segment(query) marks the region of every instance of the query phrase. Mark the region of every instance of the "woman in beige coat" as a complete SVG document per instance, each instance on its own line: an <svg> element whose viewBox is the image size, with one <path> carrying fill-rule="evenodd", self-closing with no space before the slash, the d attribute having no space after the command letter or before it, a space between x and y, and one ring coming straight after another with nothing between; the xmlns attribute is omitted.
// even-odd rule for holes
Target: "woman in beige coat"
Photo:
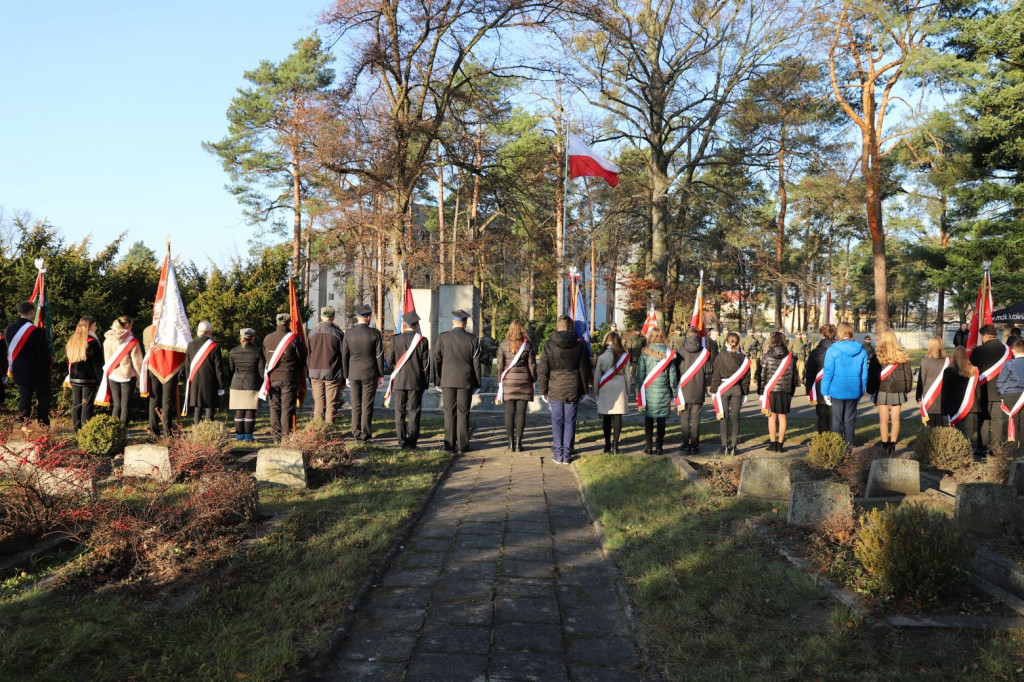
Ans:
<svg viewBox="0 0 1024 682"><path fill-rule="evenodd" d="M594 380L597 392L599 414L602 414L605 445L603 453L619 453L619 440L622 423L622 416L628 411L628 397L631 391L631 384L629 374L629 357L622 344L620 336L615 332L609 332L604 339L605 350L596 361Z"/></svg>
<svg viewBox="0 0 1024 682"><path fill-rule="evenodd" d="M129 400L132 388L132 380L141 375L143 357L140 344L136 342L131 350L109 374L109 390L111 398L112 416L128 424ZM103 348L105 361L109 362L121 346L132 338L133 317L125 315L116 319L104 336Z"/></svg>

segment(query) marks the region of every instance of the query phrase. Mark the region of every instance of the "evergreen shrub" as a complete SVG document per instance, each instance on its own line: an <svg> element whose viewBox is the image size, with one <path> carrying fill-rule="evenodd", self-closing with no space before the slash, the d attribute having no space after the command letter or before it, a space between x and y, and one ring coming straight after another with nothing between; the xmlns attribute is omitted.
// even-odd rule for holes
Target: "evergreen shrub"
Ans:
<svg viewBox="0 0 1024 682"><path fill-rule="evenodd" d="M118 453L122 453L127 443L127 426L118 419L109 415L95 415L80 428L77 438L79 448L85 452L92 455L110 457Z"/></svg>
<svg viewBox="0 0 1024 682"><path fill-rule="evenodd" d="M808 451L808 459L811 465L818 469L837 470L846 462L850 452L849 447L842 435L834 432L826 432L813 435L810 441Z"/></svg>
<svg viewBox="0 0 1024 682"><path fill-rule="evenodd" d="M923 428L915 440L913 448L913 458L928 466L950 471L973 464L974 460L971 443L957 428L948 426L942 426L933 428Z"/></svg>

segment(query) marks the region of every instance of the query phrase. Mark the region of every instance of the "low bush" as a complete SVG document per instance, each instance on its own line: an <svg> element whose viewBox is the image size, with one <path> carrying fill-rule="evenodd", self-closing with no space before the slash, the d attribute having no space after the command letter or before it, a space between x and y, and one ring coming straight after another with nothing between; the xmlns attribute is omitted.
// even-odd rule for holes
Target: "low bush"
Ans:
<svg viewBox="0 0 1024 682"><path fill-rule="evenodd" d="M83 425L77 434L78 446L85 452L94 455L110 457L123 451L127 443L127 427L120 420L108 415L96 415Z"/></svg>
<svg viewBox="0 0 1024 682"><path fill-rule="evenodd" d="M850 447L839 433L832 432L826 432L813 435L810 441L808 451L808 459L811 465L818 469L837 470L846 462L850 452Z"/></svg>
<svg viewBox="0 0 1024 682"><path fill-rule="evenodd" d="M853 449L838 471L838 480L850 487L854 497L863 496L866 490L867 482L872 462L877 459L890 457L889 453L880 445L872 445Z"/></svg>
<svg viewBox="0 0 1024 682"><path fill-rule="evenodd" d="M922 603L933 603L945 595L966 585L969 577L968 567L973 551L969 543L951 518L944 513L916 504L905 504L897 507L889 506L882 510L875 509L861 517L855 552L857 558L871 575L879 596L912 599Z"/></svg>
<svg viewBox="0 0 1024 682"><path fill-rule="evenodd" d="M208 419L187 428L182 431L179 439L188 443L206 446L227 452L231 444L231 439L225 426L222 422Z"/></svg>
<svg viewBox="0 0 1024 682"><path fill-rule="evenodd" d="M231 441L223 423L211 420L206 420L180 431L179 436L173 439L169 446L169 454L176 480L193 479L205 474L221 471L229 460L229 448Z"/></svg>
<svg viewBox="0 0 1024 682"><path fill-rule="evenodd" d="M305 426L282 438L281 447L302 450L307 466L315 470L337 470L350 462L351 457L345 442L347 441L333 425L328 424L322 420L312 420ZM329 475L325 481L331 479Z"/></svg>
<svg viewBox="0 0 1024 682"><path fill-rule="evenodd" d="M927 466L951 471L974 463L971 443L956 427L941 426L932 428L922 428L914 443L912 457Z"/></svg>

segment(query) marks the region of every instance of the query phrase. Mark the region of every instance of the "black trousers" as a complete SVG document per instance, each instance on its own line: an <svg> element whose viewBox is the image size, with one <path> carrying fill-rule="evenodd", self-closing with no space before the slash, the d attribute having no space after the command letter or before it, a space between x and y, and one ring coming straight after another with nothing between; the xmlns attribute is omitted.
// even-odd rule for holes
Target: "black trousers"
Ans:
<svg viewBox="0 0 1024 682"><path fill-rule="evenodd" d="M831 407L825 403L823 399L819 399L815 406L815 411L817 418L817 432L820 433L831 431Z"/></svg>
<svg viewBox="0 0 1024 682"><path fill-rule="evenodd" d="M971 441L974 434L978 415L977 413L969 413L954 426L961 431L966 438Z"/></svg>
<svg viewBox="0 0 1024 682"><path fill-rule="evenodd" d="M108 384L111 396L111 413L113 417L120 420L123 424L128 424L130 399L133 382L130 380L126 382L109 381Z"/></svg>
<svg viewBox="0 0 1024 682"><path fill-rule="evenodd" d="M297 385L290 381L271 381L268 398L270 415L271 436L274 442L279 442L283 436L291 433L293 415L294 417Z"/></svg>
<svg viewBox="0 0 1024 682"><path fill-rule="evenodd" d="M719 420L721 441L722 447L736 447L738 443L740 412L742 405L742 396L738 393L734 395L726 395L722 397L723 418ZM731 441L729 434L731 428Z"/></svg>
<svg viewBox="0 0 1024 682"><path fill-rule="evenodd" d="M198 424L205 420L212 420L214 416L215 408L212 407L196 406L194 408L194 424Z"/></svg>
<svg viewBox="0 0 1024 682"><path fill-rule="evenodd" d="M511 442L514 440L517 444L521 442L525 427L527 404L527 400L516 399L516 400L504 400L504 420L507 440Z"/></svg>
<svg viewBox="0 0 1024 682"><path fill-rule="evenodd" d="M977 420L977 446L980 451L988 447L995 447L1003 442L1003 414L1001 409L1002 401L984 401L980 403L981 410Z"/></svg>
<svg viewBox="0 0 1024 682"><path fill-rule="evenodd" d="M655 418L645 417L645 438L649 447L655 430L655 423L657 427L656 433L655 448L662 448L663 444L666 427L666 418L662 417Z"/></svg>
<svg viewBox="0 0 1024 682"><path fill-rule="evenodd" d="M472 389L442 387L442 399L444 407L444 449L451 451L468 451L469 445L469 415L472 398Z"/></svg>
<svg viewBox="0 0 1024 682"><path fill-rule="evenodd" d="M421 409L423 392L419 390L402 390L396 389L392 391L394 403L394 408L397 440L401 447L416 447L418 441L420 430Z"/></svg>
<svg viewBox="0 0 1024 682"><path fill-rule="evenodd" d="M98 386L76 385L72 384L72 404L71 411L73 428L75 432L79 431L83 424L88 422L92 417L94 413L94 403L98 390Z"/></svg>
<svg viewBox="0 0 1024 682"><path fill-rule="evenodd" d="M613 446L617 447L619 442L622 424L622 414L617 414L611 415L607 414L602 416L602 422L605 445L605 450L610 450Z"/></svg>
<svg viewBox="0 0 1024 682"><path fill-rule="evenodd" d="M679 411L682 433L682 444L685 446L698 446L700 439L700 425L703 403L688 403L683 407Z"/></svg>
<svg viewBox="0 0 1024 682"><path fill-rule="evenodd" d="M372 438L372 420L374 403L377 387L377 379L370 380L350 380L352 434L356 440L365 441Z"/></svg>
<svg viewBox="0 0 1024 682"><path fill-rule="evenodd" d="M156 436L171 435L175 418L179 411L178 384L176 375L166 383L161 383L157 376L149 372L149 428Z"/></svg>

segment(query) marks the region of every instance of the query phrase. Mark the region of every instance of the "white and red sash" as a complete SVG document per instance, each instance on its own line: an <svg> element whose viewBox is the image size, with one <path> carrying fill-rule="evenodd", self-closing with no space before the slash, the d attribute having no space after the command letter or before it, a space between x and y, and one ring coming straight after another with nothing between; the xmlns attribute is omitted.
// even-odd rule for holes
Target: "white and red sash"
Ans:
<svg viewBox="0 0 1024 682"><path fill-rule="evenodd" d="M294 332L287 332L279 343L270 360L265 367L264 380L258 394L259 398L266 401L269 397L270 383L270 374L277 366L284 354L289 344L297 338Z"/></svg>
<svg viewBox="0 0 1024 682"><path fill-rule="evenodd" d="M694 363L681 377L677 389L675 399L677 407L685 407L685 400L683 396L683 387L687 384L700 372L710 356L709 350L703 348Z"/></svg>
<svg viewBox="0 0 1024 682"><path fill-rule="evenodd" d="M639 408L646 408L646 391L654 382L671 364L675 357L675 351L668 349L665 358L660 361L646 376L639 390L637 400Z"/></svg>
<svg viewBox="0 0 1024 682"><path fill-rule="evenodd" d="M149 371L149 365L153 349L151 341L149 350L144 355L139 380L139 386L140 396L144 398L149 396L149 381L148 377Z"/></svg>
<svg viewBox="0 0 1024 682"><path fill-rule="evenodd" d="M524 340L516 353L500 376L495 400L495 404L500 404L503 400L503 383L507 375L520 359L529 347L528 340Z"/></svg>
<svg viewBox="0 0 1024 682"><path fill-rule="evenodd" d="M1012 353L1009 347L1006 347L1004 355L990 367L980 374L979 382L979 386L984 385L998 376L1006 362L1012 357Z"/></svg>
<svg viewBox="0 0 1024 682"><path fill-rule="evenodd" d="M422 335L418 332L416 332L408 349L403 354L394 367L390 375L383 403L384 407L389 407L392 394L392 384L395 377L399 372L407 363L412 356L415 349L422 340Z"/></svg>
<svg viewBox="0 0 1024 682"><path fill-rule="evenodd" d="M949 425L952 426L963 420L973 407L975 400L976 389L978 384L978 373L976 372L970 377L965 395L961 405L956 414L949 416Z"/></svg>
<svg viewBox="0 0 1024 682"><path fill-rule="evenodd" d="M750 362L749 357L744 356L739 368L729 377L722 381L718 389L712 396L712 400L716 415L719 420L724 419L723 394L729 390L734 386L749 372L750 366Z"/></svg>
<svg viewBox="0 0 1024 682"><path fill-rule="evenodd" d="M937 377L926 390L923 395L920 404L920 409L923 423L927 424L929 421L929 412L931 407L935 402L941 390L943 378L943 373L950 363L950 359L948 356L944 361L942 368L939 372Z"/></svg>
<svg viewBox="0 0 1024 682"><path fill-rule="evenodd" d="M818 400L818 387L824 375L824 368L818 371L812 384L809 396L809 402L816 405Z"/></svg>
<svg viewBox="0 0 1024 682"><path fill-rule="evenodd" d="M103 368L103 373L94 403L97 405L106 406L110 404L110 397L109 376L133 350L138 344L138 340L133 336L129 336L129 338L118 347L113 355L105 364Z"/></svg>
<svg viewBox="0 0 1024 682"><path fill-rule="evenodd" d="M1002 412L1007 415L1008 421L1008 428L1007 441L1015 441L1017 436L1016 432L1015 417L1024 407L1024 394L1023 392L1011 409L1004 402L1001 406Z"/></svg>
<svg viewBox="0 0 1024 682"><path fill-rule="evenodd" d="M770 411L770 395L785 373L792 361L792 353L788 353L779 366L773 374L764 388L761 400L762 411L767 415Z"/></svg>
<svg viewBox="0 0 1024 682"><path fill-rule="evenodd" d="M191 384L195 376L210 354L218 345L211 339L207 339L205 343L200 348L192 362L188 376L186 380L183 404L182 416L187 416L188 410L188 402Z"/></svg>
<svg viewBox="0 0 1024 682"><path fill-rule="evenodd" d="M899 365L897 362L893 364L889 364L882 368L880 375L880 381L884 381L896 370Z"/></svg>
<svg viewBox="0 0 1024 682"><path fill-rule="evenodd" d="M22 350L31 334L36 328L35 324L29 323L22 326L11 339L8 350L8 361L9 371L13 371L13 365L15 360Z"/></svg>
<svg viewBox="0 0 1024 682"><path fill-rule="evenodd" d="M629 363L630 359L629 353L624 351L610 369L600 377L598 385L598 391L613 378Z"/></svg>

